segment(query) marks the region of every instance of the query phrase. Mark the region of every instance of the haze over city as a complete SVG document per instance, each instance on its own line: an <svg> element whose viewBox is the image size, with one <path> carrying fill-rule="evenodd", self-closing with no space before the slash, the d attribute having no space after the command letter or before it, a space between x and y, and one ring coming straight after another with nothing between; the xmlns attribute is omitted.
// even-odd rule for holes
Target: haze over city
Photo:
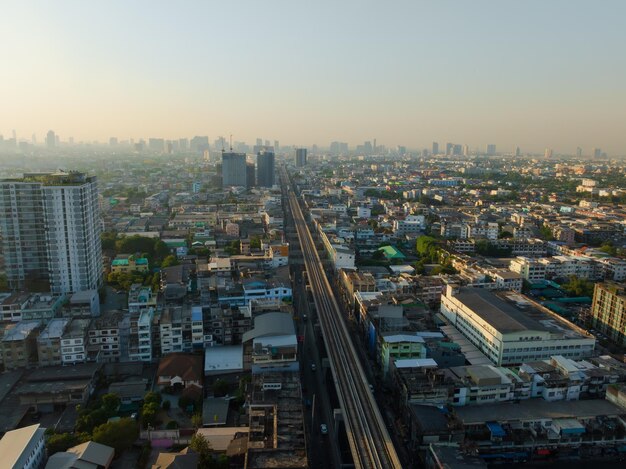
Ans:
<svg viewBox="0 0 626 469"><path fill-rule="evenodd" d="M390 5L377 2L202 2L66 2L4 2L0 16L0 40L4 44L1 94L0 134L30 140L33 133L41 143L50 128L64 139L107 141L109 137L130 138L234 135L238 140L251 141L260 135L301 146L338 140L356 143L375 138L382 144L429 148L431 141L459 141L476 148L492 142L502 151L512 151L518 146L529 152L541 152L547 147L566 154L599 146L610 155L626 155L623 125L626 114L626 64L623 52L626 36L623 26L626 4L620 1L588 2L571 1L531 2L395 2Z"/></svg>

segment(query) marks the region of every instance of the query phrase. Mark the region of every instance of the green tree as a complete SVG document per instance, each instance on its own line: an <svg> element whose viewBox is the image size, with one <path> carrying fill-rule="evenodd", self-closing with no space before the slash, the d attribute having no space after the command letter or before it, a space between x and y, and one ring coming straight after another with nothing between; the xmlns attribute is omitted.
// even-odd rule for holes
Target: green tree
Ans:
<svg viewBox="0 0 626 469"><path fill-rule="evenodd" d="M135 420L128 418L123 418L118 421L108 422L97 427L93 430L92 441L113 447L118 455L123 451L131 447L139 436L139 429Z"/></svg>
<svg viewBox="0 0 626 469"><path fill-rule="evenodd" d="M120 398L117 394L111 393L107 393L102 396L102 407L109 415L109 417L114 416L120 406L121 402Z"/></svg>
<svg viewBox="0 0 626 469"><path fill-rule="evenodd" d="M7 275L5 274L0 274L0 291L6 292L10 290L8 282Z"/></svg>
<svg viewBox="0 0 626 469"><path fill-rule="evenodd" d="M207 469L212 467L213 459L213 451L210 444L206 438L202 435L196 432L192 437L190 442L189 447L199 455L199 461L198 468L203 469Z"/></svg>
<svg viewBox="0 0 626 469"><path fill-rule="evenodd" d="M229 386L228 382L222 379L218 379L213 383L212 388L214 395L218 397L221 396L228 394L230 386Z"/></svg>
<svg viewBox="0 0 626 469"><path fill-rule="evenodd" d="M198 428L202 427L203 423L202 415L199 413L194 413L191 418L192 425L194 428Z"/></svg>
<svg viewBox="0 0 626 469"><path fill-rule="evenodd" d="M261 239L257 236L253 236L250 241L250 248L253 249L260 249L261 247Z"/></svg>
<svg viewBox="0 0 626 469"><path fill-rule="evenodd" d="M108 231L110 232L103 232L101 235L101 239L102 249L105 250L115 250L116 246L117 234L114 232Z"/></svg>
<svg viewBox="0 0 626 469"><path fill-rule="evenodd" d="M420 256L425 257L430 253L431 249L435 246L436 240L429 236L420 236L416 242L416 251Z"/></svg>
<svg viewBox="0 0 626 469"><path fill-rule="evenodd" d="M584 279L578 277L574 275L575 276L571 276L568 282L562 285L562 288L571 295L577 297L587 296L588 297L592 297L594 292L594 284Z"/></svg>
<svg viewBox="0 0 626 469"><path fill-rule="evenodd" d="M170 250L166 243L161 240L157 240L154 246L154 255L160 259L163 259L169 255L171 251Z"/></svg>
<svg viewBox="0 0 626 469"><path fill-rule="evenodd" d="M56 453L65 451L69 448L75 446L79 443L78 439L76 435L72 433L52 433L46 440L46 448L49 456Z"/></svg>
<svg viewBox="0 0 626 469"><path fill-rule="evenodd" d="M179 265L179 262L176 256L172 255L167 255L169 256L165 257L161 265L161 268L165 268L173 266Z"/></svg>

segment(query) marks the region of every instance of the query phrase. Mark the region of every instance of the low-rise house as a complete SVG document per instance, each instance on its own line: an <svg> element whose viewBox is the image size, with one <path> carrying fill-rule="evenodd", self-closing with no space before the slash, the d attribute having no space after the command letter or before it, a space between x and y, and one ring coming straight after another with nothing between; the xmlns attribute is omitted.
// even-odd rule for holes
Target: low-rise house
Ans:
<svg viewBox="0 0 626 469"><path fill-rule="evenodd" d="M39 366L50 366L62 364L61 345L61 339L70 320L66 318L57 318L51 320L41 332L37 338L37 350Z"/></svg>
<svg viewBox="0 0 626 469"><path fill-rule="evenodd" d="M61 356L63 365L82 363L87 360L88 332L90 321L89 319L72 319L65 329L61 339Z"/></svg>
<svg viewBox="0 0 626 469"><path fill-rule="evenodd" d="M88 332L88 337L89 341L88 348L88 353L90 360L101 362L109 362L118 361L120 354L120 324L123 320L123 313L120 311L112 311L93 319Z"/></svg>
<svg viewBox="0 0 626 469"><path fill-rule="evenodd" d="M161 358L157 373L157 385L163 388L174 388L179 387L185 389L194 386L202 390L202 356L189 354L173 353Z"/></svg>
<svg viewBox="0 0 626 469"><path fill-rule="evenodd" d="M149 264L147 258L137 258L133 256L125 258L118 257L111 262L111 272L114 273L145 272L149 272Z"/></svg>
<svg viewBox="0 0 626 469"><path fill-rule="evenodd" d="M109 469L113 460L115 453L114 448L98 443L89 441L70 448L63 452L58 452L52 455L48 460L45 469Z"/></svg>
<svg viewBox="0 0 626 469"><path fill-rule="evenodd" d="M42 322L38 320L32 320L30 321L20 321L12 327L5 330L1 343L3 361L6 370L10 370L29 367L37 364L37 340L38 333L42 326Z"/></svg>

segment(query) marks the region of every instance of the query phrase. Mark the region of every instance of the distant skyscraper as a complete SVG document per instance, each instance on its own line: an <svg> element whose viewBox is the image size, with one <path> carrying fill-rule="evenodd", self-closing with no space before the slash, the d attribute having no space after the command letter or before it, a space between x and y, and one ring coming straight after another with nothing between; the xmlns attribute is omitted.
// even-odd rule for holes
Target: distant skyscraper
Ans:
<svg viewBox="0 0 626 469"><path fill-rule="evenodd" d="M247 187L247 178L246 153L222 152L222 187L235 186L240 186Z"/></svg>
<svg viewBox="0 0 626 469"><path fill-rule="evenodd" d="M165 151L165 143L164 139L160 138L149 138L148 143L148 148L149 150L154 152L161 153Z"/></svg>
<svg viewBox="0 0 626 469"><path fill-rule="evenodd" d="M274 140L274 151L277 153L279 153L280 149L279 142L278 140Z"/></svg>
<svg viewBox="0 0 626 469"><path fill-rule="evenodd" d="M187 152L189 147L189 142L187 138L181 138L178 140L179 150L182 152ZM207 139L207 144L208 142L208 137Z"/></svg>
<svg viewBox="0 0 626 469"><path fill-rule="evenodd" d="M432 145L432 154L435 155L439 154L439 146L438 142L433 142Z"/></svg>
<svg viewBox="0 0 626 469"><path fill-rule="evenodd" d="M454 145L453 143L446 143L446 153L444 153L448 156L452 155L453 151Z"/></svg>
<svg viewBox="0 0 626 469"><path fill-rule="evenodd" d="M296 167L302 167L306 166L307 162L307 149L305 148L297 148L296 151L295 155L295 159Z"/></svg>
<svg viewBox="0 0 626 469"><path fill-rule="evenodd" d="M549 148L546 148L544 152L544 157L548 159L553 157L553 150Z"/></svg>
<svg viewBox="0 0 626 469"><path fill-rule="evenodd" d="M209 149L209 140L208 136L195 136L191 139L190 146L190 150L193 152L203 153L205 149Z"/></svg>
<svg viewBox="0 0 626 469"><path fill-rule="evenodd" d="M54 148L56 145L56 136L54 131L50 130L47 132L46 139L46 145L50 148Z"/></svg>
<svg viewBox="0 0 626 469"><path fill-rule="evenodd" d="M109 145L112 146L117 146L118 144L118 139L115 137L110 137L109 141Z"/></svg>
<svg viewBox="0 0 626 469"><path fill-rule="evenodd" d="M453 147L453 155L454 155L458 156L462 154L462 146L459 144L454 144Z"/></svg>
<svg viewBox="0 0 626 469"><path fill-rule="evenodd" d="M263 145L263 142L262 138L256 138L256 145L260 146Z"/></svg>
<svg viewBox="0 0 626 469"><path fill-rule="evenodd" d="M464 146L463 144L463 156L469 156L469 147L466 143Z"/></svg>
<svg viewBox="0 0 626 469"><path fill-rule="evenodd" d="M602 154L602 150L599 148L593 148L591 154L592 158L597 159L601 158Z"/></svg>
<svg viewBox="0 0 626 469"><path fill-rule="evenodd" d="M582 149L581 147L577 147L576 152L576 154L577 158L581 158L582 156Z"/></svg>
<svg viewBox="0 0 626 469"><path fill-rule="evenodd" d="M516 147L515 152L515 157L520 157L521 155L521 151L519 147Z"/></svg>
<svg viewBox="0 0 626 469"><path fill-rule="evenodd" d="M275 156L273 152L265 151L257 153L257 185L260 187L272 187L275 183Z"/></svg>
<svg viewBox="0 0 626 469"><path fill-rule="evenodd" d="M487 147L487 155L495 155L496 153L496 145L494 144L488 144Z"/></svg>
<svg viewBox="0 0 626 469"><path fill-rule="evenodd" d="M8 279L12 287L23 288L30 281L48 281L52 293L67 293L99 288L102 283L102 257L100 236L101 228L99 217L98 195L96 177L75 172L65 173L48 173L25 174L23 178L0 181L0 212L14 215L0 217L0 229L3 237L2 241Z"/></svg>

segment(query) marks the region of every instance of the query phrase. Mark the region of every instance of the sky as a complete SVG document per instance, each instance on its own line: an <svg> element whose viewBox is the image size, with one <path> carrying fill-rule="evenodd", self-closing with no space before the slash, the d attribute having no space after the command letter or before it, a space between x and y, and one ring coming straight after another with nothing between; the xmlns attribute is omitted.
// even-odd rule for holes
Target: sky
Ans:
<svg viewBox="0 0 626 469"><path fill-rule="evenodd" d="M75 141L159 137L172 138L208 135L211 140L232 134L234 140L252 142L258 137L299 145L345 141L352 145L376 138L379 144L430 147L432 141L459 143L482 149L491 142L504 152L519 146L523 151L575 152L578 145L587 153L597 146L612 155L626 155L626 4L623 0L583 1L572 0L488 1L302 1L298 0L204 1L117 1L95 2L60 0L53 2L4 0L0 6L0 134L8 138L14 128L19 138L29 139L34 132L41 143L50 128L64 140L73 135Z"/></svg>

